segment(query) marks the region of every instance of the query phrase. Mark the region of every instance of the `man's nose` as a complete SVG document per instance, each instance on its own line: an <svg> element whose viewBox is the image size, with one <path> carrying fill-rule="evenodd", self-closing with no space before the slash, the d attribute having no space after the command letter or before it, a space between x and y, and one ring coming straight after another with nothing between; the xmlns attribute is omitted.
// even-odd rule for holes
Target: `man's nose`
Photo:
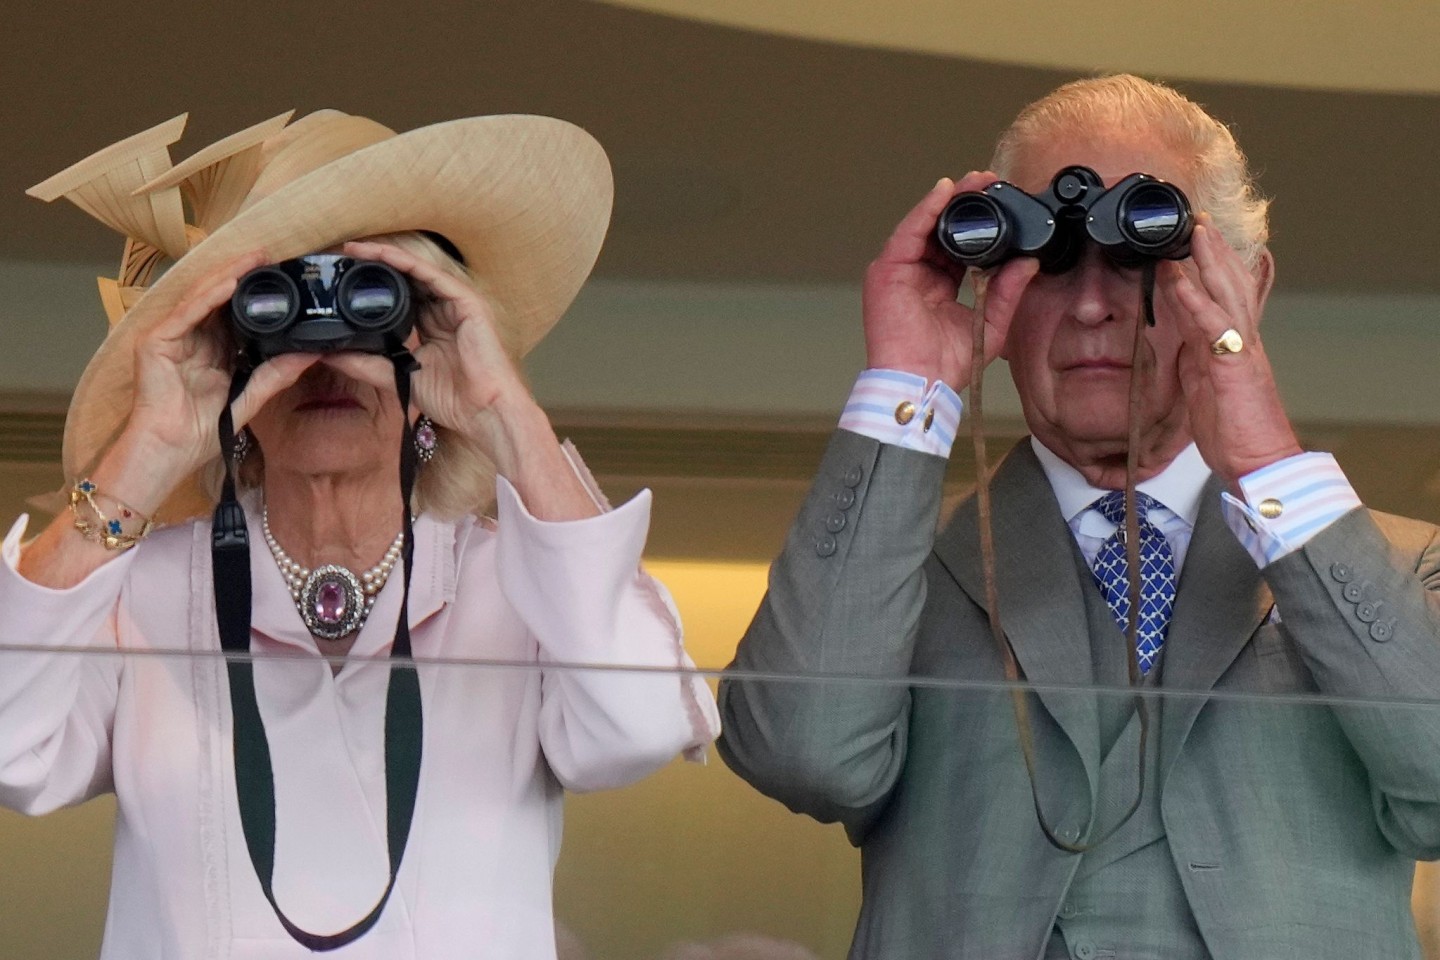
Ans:
<svg viewBox="0 0 1440 960"><path fill-rule="evenodd" d="M1096 325L1119 318L1119 305L1115 298L1116 270L1095 245L1087 243L1077 263L1068 273L1072 296L1071 313L1075 320L1084 325Z"/></svg>

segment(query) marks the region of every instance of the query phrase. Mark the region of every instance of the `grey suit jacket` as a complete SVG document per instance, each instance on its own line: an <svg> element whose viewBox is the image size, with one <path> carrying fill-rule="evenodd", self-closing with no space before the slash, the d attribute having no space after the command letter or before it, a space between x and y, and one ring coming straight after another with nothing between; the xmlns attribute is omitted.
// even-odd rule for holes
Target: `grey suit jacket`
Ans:
<svg viewBox="0 0 1440 960"><path fill-rule="evenodd" d="M863 903L852 949L853 958L1034 958L1043 950L1078 859L1049 845L1039 830L1007 692L908 682L905 678L999 680L1004 674L987 628L973 501L936 535L944 460L838 430L772 574L767 595L739 648L732 670L855 676L887 682L722 681L723 759L761 791L820 821L839 821L863 853ZM1419 957L1408 901L1414 858L1440 858L1440 709L1357 704L1337 707L1205 696L1212 692L1440 700L1440 532L1427 524L1355 510L1261 573L1225 525L1214 486L1207 491L1183 571L1165 653L1164 688L1198 694L1165 697L1157 712L1161 814L1176 868L1206 946L1216 959ZM1026 679L1050 687L1030 696L1041 807L1062 836L1093 839L1108 828L1109 809L1096 816L1098 770L1102 757L1095 693L1061 686L1092 682L1091 643L1124 641L1103 610L1034 452L1023 442L1008 457L992 483L1001 616Z"/></svg>

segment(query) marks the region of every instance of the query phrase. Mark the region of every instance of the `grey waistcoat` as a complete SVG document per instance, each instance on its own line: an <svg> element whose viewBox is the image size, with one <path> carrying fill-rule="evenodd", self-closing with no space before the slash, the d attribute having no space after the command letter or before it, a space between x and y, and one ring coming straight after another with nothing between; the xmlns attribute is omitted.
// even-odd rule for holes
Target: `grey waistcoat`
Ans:
<svg viewBox="0 0 1440 960"><path fill-rule="evenodd" d="M1176 871L1161 816L1158 771L1160 701L1152 696L1149 701L1150 725L1146 747L1144 791L1137 811L1115 834L1084 854L1063 899L1045 955L1048 960L1210 960ZM1133 697L1097 693L1097 712L1103 757L1098 780L1099 796L1090 836L1098 839L1114 828L1136 800L1140 724ZM1077 551L1090 625L1092 668L1097 683L1112 688L1126 686L1125 640ZM1165 658L1163 654L1144 681L1146 689L1158 688Z"/></svg>

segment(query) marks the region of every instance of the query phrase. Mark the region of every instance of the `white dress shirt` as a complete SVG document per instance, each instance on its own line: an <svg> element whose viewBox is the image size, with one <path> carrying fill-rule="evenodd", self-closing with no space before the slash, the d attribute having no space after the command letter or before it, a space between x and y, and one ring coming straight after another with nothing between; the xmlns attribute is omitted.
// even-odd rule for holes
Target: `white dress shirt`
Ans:
<svg viewBox="0 0 1440 960"><path fill-rule="evenodd" d="M1172 551L1176 575L1180 573L1193 533L1203 488L1211 475L1193 442L1158 475L1137 485L1137 489L1153 498L1157 504L1146 517L1166 538ZM1077 470L1032 437L1030 442L1053 489L1062 513L1089 567L1093 567L1103 545L1115 532L1118 526L1090 507L1094 502L1112 491L1091 486Z"/></svg>

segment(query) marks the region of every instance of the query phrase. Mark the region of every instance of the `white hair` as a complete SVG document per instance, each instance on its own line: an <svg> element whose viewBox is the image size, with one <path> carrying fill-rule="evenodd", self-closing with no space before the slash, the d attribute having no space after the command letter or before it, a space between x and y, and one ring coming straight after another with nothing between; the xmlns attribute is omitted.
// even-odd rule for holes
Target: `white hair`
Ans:
<svg viewBox="0 0 1440 960"><path fill-rule="evenodd" d="M1054 136L1086 130L1143 129L1182 158L1191 158L1195 208L1209 212L1218 231L1252 268L1263 254L1268 237L1268 201L1259 195L1245 157L1228 127L1205 112L1203 108L1172 88L1131 75L1120 74L1072 81L1025 107L999 139L992 160L991 169L1003 178L1011 175L1027 147Z"/></svg>

